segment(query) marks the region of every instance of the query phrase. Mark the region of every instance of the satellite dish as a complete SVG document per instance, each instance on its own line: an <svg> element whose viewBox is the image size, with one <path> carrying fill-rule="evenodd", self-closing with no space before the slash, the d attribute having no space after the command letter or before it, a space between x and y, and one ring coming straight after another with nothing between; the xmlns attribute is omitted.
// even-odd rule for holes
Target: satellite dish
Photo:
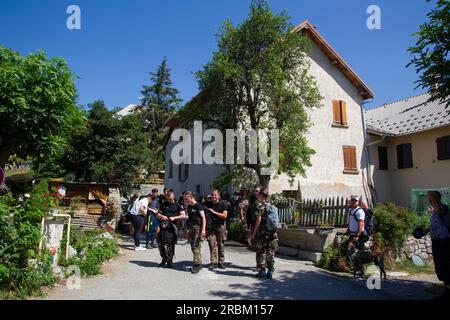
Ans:
<svg viewBox="0 0 450 320"><path fill-rule="evenodd" d="M419 255L415 254L411 256L411 258L415 266L422 267L426 266L425 265L425 262Z"/></svg>

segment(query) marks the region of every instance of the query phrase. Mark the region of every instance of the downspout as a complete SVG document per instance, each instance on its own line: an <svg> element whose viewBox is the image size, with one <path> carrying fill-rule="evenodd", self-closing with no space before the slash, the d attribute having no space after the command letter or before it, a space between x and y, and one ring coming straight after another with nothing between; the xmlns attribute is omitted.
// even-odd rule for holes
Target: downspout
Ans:
<svg viewBox="0 0 450 320"><path fill-rule="evenodd" d="M365 194L369 207L373 207L374 203L377 203L375 189L369 172L370 166L370 155L367 140L367 130L365 118L365 114L364 105L367 101L363 101L361 108L361 114L363 129L364 144L365 162L365 169L363 169L362 180L363 187ZM374 193L370 192L372 187L373 192Z"/></svg>

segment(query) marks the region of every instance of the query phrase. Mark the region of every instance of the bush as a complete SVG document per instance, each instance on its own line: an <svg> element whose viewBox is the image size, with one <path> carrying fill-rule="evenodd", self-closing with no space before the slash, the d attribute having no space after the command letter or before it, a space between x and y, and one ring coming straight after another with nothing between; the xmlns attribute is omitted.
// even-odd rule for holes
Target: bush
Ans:
<svg viewBox="0 0 450 320"><path fill-rule="evenodd" d="M112 258L117 255L119 249L117 244L114 239L105 238L101 236L103 232L99 230L100 231L85 231L82 235L78 235L75 231L71 231L71 241L70 239L71 246L77 251L77 255L66 260L64 256L60 256L59 262L60 266L67 267L75 265L79 267L82 276L88 276L100 274L102 263Z"/></svg>
<svg viewBox="0 0 450 320"><path fill-rule="evenodd" d="M392 203L384 204L377 205L374 209L374 218L376 222L375 231L375 237L377 244L385 250L399 253L404 246L407 236L413 233L414 228L426 222L425 220L420 220L416 213L415 213L406 208L396 206Z"/></svg>
<svg viewBox="0 0 450 320"><path fill-rule="evenodd" d="M244 238L244 229L242 225L241 221L232 221L229 227L227 239L238 242L243 242Z"/></svg>
<svg viewBox="0 0 450 320"><path fill-rule="evenodd" d="M30 198L22 201L14 198L8 194L0 197L0 290L5 298L24 298L27 296L41 293L40 287L53 283L56 280L52 273L51 266L51 256L48 252L38 256L38 248L40 237L41 220L46 215L54 208L57 198L50 195L44 196L44 192L48 192L48 183L42 182L33 190ZM29 261L33 259L37 262L31 267Z"/></svg>

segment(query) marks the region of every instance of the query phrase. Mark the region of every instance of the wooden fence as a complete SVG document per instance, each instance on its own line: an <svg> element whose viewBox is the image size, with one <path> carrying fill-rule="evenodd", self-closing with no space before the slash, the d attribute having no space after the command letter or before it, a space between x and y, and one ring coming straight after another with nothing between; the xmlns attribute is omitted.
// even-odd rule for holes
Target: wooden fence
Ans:
<svg viewBox="0 0 450 320"><path fill-rule="evenodd" d="M346 227L348 224L348 200L343 197L339 198L329 198L324 200L314 199L303 200L301 203L296 201L293 199L285 199L274 202L274 205L279 209L279 217L280 223L284 223L292 225L307 226L316 227L320 226L325 227Z"/></svg>

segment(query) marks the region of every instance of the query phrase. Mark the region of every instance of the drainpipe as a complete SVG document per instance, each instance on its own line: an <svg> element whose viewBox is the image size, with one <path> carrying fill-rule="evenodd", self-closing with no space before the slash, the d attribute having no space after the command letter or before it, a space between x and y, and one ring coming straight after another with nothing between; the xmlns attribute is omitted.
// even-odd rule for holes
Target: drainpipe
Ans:
<svg viewBox="0 0 450 320"><path fill-rule="evenodd" d="M364 145L365 157L366 161L365 166L365 170L363 170L362 179L363 187L366 197L368 201L368 205L372 207L376 201L376 195L372 180L369 173L370 165L370 155L368 147L367 138L367 130L365 118L364 104L367 102L363 101L361 108L361 116L363 128ZM373 191L373 196L371 190L371 186Z"/></svg>

